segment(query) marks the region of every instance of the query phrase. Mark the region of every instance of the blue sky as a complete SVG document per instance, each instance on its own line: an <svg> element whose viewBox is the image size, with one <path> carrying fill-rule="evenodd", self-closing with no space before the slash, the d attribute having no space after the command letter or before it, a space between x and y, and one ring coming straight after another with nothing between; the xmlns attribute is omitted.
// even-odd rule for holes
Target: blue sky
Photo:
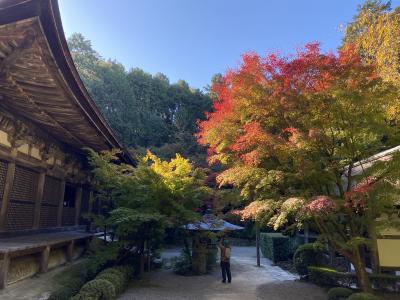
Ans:
<svg viewBox="0 0 400 300"><path fill-rule="evenodd" d="M161 72L169 76L171 83L183 78L193 87L202 88L208 84L213 74L222 73L228 68L237 66L243 53L250 50L263 54L269 51L292 52L309 41L320 41L324 50L335 50L341 41L342 35L340 27L352 19L361 0L203 0L59 0L64 29L67 37L74 32L79 32L92 41L92 46L104 57L118 60L127 68L138 67L150 73ZM392 7L400 5L400 0L392 1Z"/></svg>

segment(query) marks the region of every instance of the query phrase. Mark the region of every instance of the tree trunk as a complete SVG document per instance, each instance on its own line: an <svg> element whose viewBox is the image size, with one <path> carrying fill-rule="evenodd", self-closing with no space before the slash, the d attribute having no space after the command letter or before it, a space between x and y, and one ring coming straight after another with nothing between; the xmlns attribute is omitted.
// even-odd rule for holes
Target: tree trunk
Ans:
<svg viewBox="0 0 400 300"><path fill-rule="evenodd" d="M144 241L141 242L140 257L140 266L139 275L143 275L145 270L145 263L144 246Z"/></svg>
<svg viewBox="0 0 400 300"><path fill-rule="evenodd" d="M371 255L372 267L373 273L377 273L377 274L381 273L381 270L380 265L378 252L377 237L376 233L374 229L370 229L369 232L372 242L370 247Z"/></svg>
<svg viewBox="0 0 400 300"><path fill-rule="evenodd" d="M189 259L190 265L193 266L192 255L191 253L189 244L188 239L185 233L184 239L183 237L185 251L187 252Z"/></svg>
<svg viewBox="0 0 400 300"><path fill-rule="evenodd" d="M150 272L151 270L151 255L150 246L150 242L151 241L147 240L146 245L147 262L147 271Z"/></svg>
<svg viewBox="0 0 400 300"><path fill-rule="evenodd" d="M368 276L368 274L365 269L365 264L362 258L359 250L357 249L354 254L351 260L355 268L357 278L358 286L363 292L373 293L371 292L373 292L370 280Z"/></svg>
<svg viewBox="0 0 400 300"><path fill-rule="evenodd" d="M260 267L260 229L257 223L256 225L256 245L257 263L257 267Z"/></svg>

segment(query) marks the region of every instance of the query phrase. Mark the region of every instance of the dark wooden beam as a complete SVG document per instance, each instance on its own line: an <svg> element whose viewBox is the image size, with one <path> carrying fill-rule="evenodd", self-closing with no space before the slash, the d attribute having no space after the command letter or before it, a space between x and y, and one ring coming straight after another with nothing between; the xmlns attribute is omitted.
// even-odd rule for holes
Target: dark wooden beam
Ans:
<svg viewBox="0 0 400 300"><path fill-rule="evenodd" d="M8 163L8 167L6 175L4 191L3 191L0 215L0 231L5 231L7 226L7 216L9 204L9 200L14 180L15 170L16 168L15 161L12 161ZM12 149L11 155L14 160L17 155L17 149L13 148L15 149ZM1 281L0 284L1 286Z"/></svg>
<svg viewBox="0 0 400 300"><path fill-rule="evenodd" d="M0 76L4 76L8 71L14 64L23 53L32 46L36 38L35 32L32 30L27 30L26 32L26 36L18 46L6 57L0 62Z"/></svg>
<svg viewBox="0 0 400 300"><path fill-rule="evenodd" d="M50 245L47 245L41 253L40 264L40 272L43 273L47 272L48 268L50 252Z"/></svg>
<svg viewBox="0 0 400 300"><path fill-rule="evenodd" d="M36 189L35 205L34 212L34 220L33 229L39 229L40 225L40 220L41 206L43 198L44 187L45 181L46 172L42 171L39 175L38 181Z"/></svg>
<svg viewBox="0 0 400 300"><path fill-rule="evenodd" d="M3 258L0 262L0 289L2 289L6 286L8 271L10 263L10 259L9 254L10 253L6 252L3 257Z"/></svg>
<svg viewBox="0 0 400 300"><path fill-rule="evenodd" d="M80 186L78 187L77 188L75 198L75 220L74 224L77 225L79 225L79 222L81 210L82 194L82 187Z"/></svg>
<svg viewBox="0 0 400 300"><path fill-rule="evenodd" d="M57 227L61 227L62 225L62 216L64 201L65 187L66 183L65 179L62 179L60 187L59 198L60 196L59 202L57 214Z"/></svg>

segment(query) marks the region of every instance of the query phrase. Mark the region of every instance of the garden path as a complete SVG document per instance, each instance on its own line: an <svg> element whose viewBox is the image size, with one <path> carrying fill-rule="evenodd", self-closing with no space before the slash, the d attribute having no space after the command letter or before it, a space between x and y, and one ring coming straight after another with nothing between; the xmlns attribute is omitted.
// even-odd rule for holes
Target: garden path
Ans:
<svg viewBox="0 0 400 300"><path fill-rule="evenodd" d="M211 275L197 276L191 276L187 277L174 274L171 270L163 270L150 273L145 279L133 283L119 299L120 300L142 299L151 300L179 300L183 299L200 300L214 300L218 299L249 300L257 299L280 300L326 300L326 293L323 289L313 285L298 281L298 277L287 272L276 266L272 266L271 262L263 257L262 262L262 267L256 268L255 247L233 247L231 262L233 279L231 284L222 284L218 267ZM180 254L177 250L172 251L171 250L163 252L163 257L169 257Z"/></svg>

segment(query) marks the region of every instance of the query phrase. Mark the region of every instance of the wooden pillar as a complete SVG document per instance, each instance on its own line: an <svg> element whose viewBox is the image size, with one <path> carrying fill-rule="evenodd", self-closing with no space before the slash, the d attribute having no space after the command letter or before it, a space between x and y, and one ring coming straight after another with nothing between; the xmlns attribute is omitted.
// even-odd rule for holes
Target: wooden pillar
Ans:
<svg viewBox="0 0 400 300"><path fill-rule="evenodd" d="M40 272L43 273L47 272L48 269L48 265L50 253L50 247L49 245L45 247L41 253L40 268Z"/></svg>
<svg viewBox="0 0 400 300"><path fill-rule="evenodd" d="M43 170L39 175L37 186L35 202L34 215L34 220L33 229L38 229L40 224L40 214L44 188L46 174Z"/></svg>
<svg viewBox="0 0 400 300"><path fill-rule="evenodd" d="M257 263L257 267L259 267L261 266L260 257L260 229L258 224L256 222L256 255Z"/></svg>
<svg viewBox="0 0 400 300"><path fill-rule="evenodd" d="M94 195L93 190L90 190L89 197L88 209L88 213L91 213L93 208Z"/></svg>
<svg viewBox="0 0 400 300"><path fill-rule="evenodd" d="M62 226L62 217L63 207L65 188L66 182L64 178L61 182L60 188L61 190L59 194L60 196L58 209L57 214L57 225L58 227Z"/></svg>
<svg viewBox="0 0 400 300"><path fill-rule="evenodd" d="M74 240L70 241L67 247L67 251L66 256L67 262L71 262L73 259L74 242Z"/></svg>
<svg viewBox="0 0 400 300"><path fill-rule="evenodd" d="M16 166L15 164L15 160L14 160L17 154L17 150L15 147L11 152L11 157L14 159L8 163L8 167L5 180L5 184L3 193L2 202L0 213L0 231L5 231L6 229L7 219L7 215L9 204L10 196L12 189L13 185Z"/></svg>
<svg viewBox="0 0 400 300"><path fill-rule="evenodd" d="M94 197L93 189L92 191L91 189L89 195L88 210L88 214L91 214L92 212ZM91 231L92 227L91 229L92 224L91 219L92 218L88 219L87 231Z"/></svg>
<svg viewBox="0 0 400 300"><path fill-rule="evenodd" d="M8 271L10 263L10 257L8 252L6 252L5 254L4 252L3 258L0 262L0 289L2 289L6 286L7 280Z"/></svg>
<svg viewBox="0 0 400 300"><path fill-rule="evenodd" d="M79 225L80 213L81 208L82 194L82 186L79 186L76 191L75 200L75 225Z"/></svg>

